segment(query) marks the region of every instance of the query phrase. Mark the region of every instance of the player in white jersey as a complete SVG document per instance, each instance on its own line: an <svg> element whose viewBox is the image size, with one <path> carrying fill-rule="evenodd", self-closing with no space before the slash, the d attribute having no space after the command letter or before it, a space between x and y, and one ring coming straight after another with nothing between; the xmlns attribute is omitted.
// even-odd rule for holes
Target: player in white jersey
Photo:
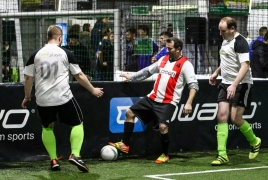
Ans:
<svg viewBox="0 0 268 180"><path fill-rule="evenodd" d="M249 159L254 159L258 155L261 142L260 138L256 137L249 123L242 118L245 108L249 108L251 103L251 87L253 83L251 75L251 70L249 64L249 50L247 41L237 30L237 24L234 18L228 17L223 17L219 23L220 35L224 38L220 52L219 50L221 61L220 65L211 76L209 80L209 85L215 85L217 76L221 73L222 77L222 81L218 87L219 91L218 100L218 110L217 117L218 121L217 132L218 154L215 160L210 164L215 165L220 165L227 164L229 161L226 151L226 146L228 135L228 120L230 115L232 123L236 125L244 135L249 142L251 147L249 155Z"/></svg>
<svg viewBox="0 0 268 180"><path fill-rule="evenodd" d="M130 138L134 128L134 120L135 116L141 120L144 125L152 121L158 124L153 128L161 132L162 153L159 158L155 160L155 163L163 163L169 161L168 151L169 141L168 125L170 122L174 113L176 106L180 101L185 84L187 83L190 90L188 99L184 107L184 114L186 115L192 112L192 102L199 87L194 71L193 65L187 60L188 59L180 54L183 47L183 42L177 38L173 37L168 39L166 44L168 55L162 57L155 63L139 71L132 75L126 74L121 74L121 77L125 77L129 81L140 81L145 79L156 73L159 73L154 85L153 91L146 96L131 106L126 113L126 119L124 123L124 134L123 141L114 143L110 142L109 144L115 147L121 151L127 153L129 152L130 142Z"/></svg>
<svg viewBox="0 0 268 180"><path fill-rule="evenodd" d="M38 116L42 123L42 140L51 160L51 170L55 171L60 170L60 166L57 161L56 144L55 136L53 131L54 123L58 118L61 123L64 123L72 127L70 136L71 148L71 154L69 158L69 162L77 166L80 171L88 172L88 168L81 159L80 152L84 137L83 122L83 116L81 110L70 89L69 82L69 70L78 82L95 96L100 98L103 94L102 88L94 88L80 68L73 53L66 49L60 47L62 40L62 31L60 27L53 25L48 27L47 35L48 43L42 48L33 53L28 60L24 70L25 78L25 83L24 87L25 93L25 97L22 103L22 108L27 108L27 104L31 101L31 97L30 97L33 81L35 82L35 92L38 114Z"/></svg>

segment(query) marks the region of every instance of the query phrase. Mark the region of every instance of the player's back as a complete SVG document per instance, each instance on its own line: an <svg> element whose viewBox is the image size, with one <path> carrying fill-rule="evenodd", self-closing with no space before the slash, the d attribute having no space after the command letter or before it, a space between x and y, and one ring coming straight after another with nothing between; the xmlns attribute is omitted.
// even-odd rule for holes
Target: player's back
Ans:
<svg viewBox="0 0 268 180"><path fill-rule="evenodd" d="M35 87L37 104L41 106L51 106L60 105L65 103L69 101L73 96L70 90L69 81L69 71L70 65L67 54L71 52L62 48L54 44L48 44L42 48L35 54L34 59L34 67Z"/></svg>

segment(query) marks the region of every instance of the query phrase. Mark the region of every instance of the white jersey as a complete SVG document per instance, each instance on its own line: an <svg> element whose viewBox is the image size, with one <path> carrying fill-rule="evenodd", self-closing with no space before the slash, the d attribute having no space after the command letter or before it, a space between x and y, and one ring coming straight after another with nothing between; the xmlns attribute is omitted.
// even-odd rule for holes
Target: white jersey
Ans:
<svg viewBox="0 0 268 180"><path fill-rule="evenodd" d="M238 35L234 37L231 41L224 40L221 47L220 52L220 57L221 61L220 66L221 69L222 83L228 84L232 84L236 78L241 67L241 63L244 62L249 62L249 48L248 44L246 40L242 35L238 34ZM247 73L241 83L248 83L253 84L253 82L251 72L251 71L250 67Z"/></svg>
<svg viewBox="0 0 268 180"><path fill-rule="evenodd" d="M79 66L73 53L68 50L61 47L55 44L46 44L44 47L37 51L32 54L27 62L26 66L24 70L24 74L29 76L34 77L35 83L35 91L36 101L37 105L42 106L55 106L64 104L68 102L73 96L69 84L69 70L74 75L78 74L81 70Z"/></svg>
<svg viewBox="0 0 268 180"><path fill-rule="evenodd" d="M157 66L155 65L149 66L149 70L151 74L153 74L157 72L159 72L159 73L155 82L154 87L150 94L147 95L150 99L160 103L173 104L175 105L179 103L181 99L183 89L184 89L185 84L193 83L193 82L197 83L197 80L195 75L193 66L184 56L180 59L176 61L171 62L169 61L169 57L168 55L163 57L156 62Z"/></svg>

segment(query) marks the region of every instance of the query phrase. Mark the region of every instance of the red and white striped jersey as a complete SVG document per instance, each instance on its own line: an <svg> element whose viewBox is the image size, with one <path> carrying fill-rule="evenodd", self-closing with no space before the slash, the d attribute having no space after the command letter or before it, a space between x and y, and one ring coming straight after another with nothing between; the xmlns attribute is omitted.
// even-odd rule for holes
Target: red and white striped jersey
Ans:
<svg viewBox="0 0 268 180"><path fill-rule="evenodd" d="M197 83L197 80L195 74L193 65L188 61L186 57L182 56L179 60L171 62L169 61L169 57L168 55L163 57L157 61L158 65L158 69L159 73L155 82L153 90L147 95L150 99L160 103L173 104L175 105L179 103L181 99L182 92L186 83L188 84L193 82ZM157 69L155 68L150 68L154 66L150 66L149 68L150 73L154 74Z"/></svg>

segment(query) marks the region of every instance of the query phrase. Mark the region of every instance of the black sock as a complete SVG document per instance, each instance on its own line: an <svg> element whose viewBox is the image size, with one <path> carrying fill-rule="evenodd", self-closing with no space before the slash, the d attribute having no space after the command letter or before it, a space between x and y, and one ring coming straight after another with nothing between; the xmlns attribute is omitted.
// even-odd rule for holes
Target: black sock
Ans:
<svg viewBox="0 0 268 180"><path fill-rule="evenodd" d="M134 127L134 123L129 122L125 122L124 125L124 130L123 143L125 143L128 147L130 143L130 138L132 134Z"/></svg>
<svg viewBox="0 0 268 180"><path fill-rule="evenodd" d="M168 155L168 149L170 140L169 139L169 133L165 133L167 134L161 134L162 149L162 151L167 157Z"/></svg>

